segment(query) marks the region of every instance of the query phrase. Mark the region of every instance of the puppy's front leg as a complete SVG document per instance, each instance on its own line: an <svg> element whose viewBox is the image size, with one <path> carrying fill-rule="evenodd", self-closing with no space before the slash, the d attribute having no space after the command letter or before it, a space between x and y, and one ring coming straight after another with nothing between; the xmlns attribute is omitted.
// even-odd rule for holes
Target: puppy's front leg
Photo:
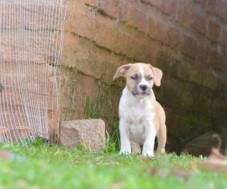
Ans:
<svg viewBox="0 0 227 189"><path fill-rule="evenodd" d="M153 157L154 155L154 145L155 141L156 131L154 127L154 125L148 125L148 127L146 129L146 136L143 146L142 155L146 157Z"/></svg>
<svg viewBox="0 0 227 189"><path fill-rule="evenodd" d="M120 154L130 154L131 152L131 146L128 134L127 127L127 123L126 123L122 120L120 120L119 131L120 129Z"/></svg>

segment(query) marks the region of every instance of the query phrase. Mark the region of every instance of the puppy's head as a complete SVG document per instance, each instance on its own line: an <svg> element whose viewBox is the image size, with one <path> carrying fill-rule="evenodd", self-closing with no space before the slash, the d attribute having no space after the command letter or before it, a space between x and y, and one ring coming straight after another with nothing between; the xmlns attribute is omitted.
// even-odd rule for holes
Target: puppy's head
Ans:
<svg viewBox="0 0 227 189"><path fill-rule="evenodd" d="M149 96L154 85L159 86L161 85L161 81L162 77L163 74L161 70L149 64L141 63L136 63L134 64L128 64L120 66L117 70L113 78L114 80L120 77L124 77L126 79L126 83L127 87L131 93L135 96Z"/></svg>

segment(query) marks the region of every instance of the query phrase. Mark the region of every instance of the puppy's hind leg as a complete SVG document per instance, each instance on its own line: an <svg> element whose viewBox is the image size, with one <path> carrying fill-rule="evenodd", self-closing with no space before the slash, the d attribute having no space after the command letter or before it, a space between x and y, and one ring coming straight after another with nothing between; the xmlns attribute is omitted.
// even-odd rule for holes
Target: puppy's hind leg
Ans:
<svg viewBox="0 0 227 189"><path fill-rule="evenodd" d="M159 130L157 134L158 142L157 154L163 154L165 153L165 149L167 138L167 133L166 124L164 123L159 123L161 124Z"/></svg>
<svg viewBox="0 0 227 189"><path fill-rule="evenodd" d="M132 153L135 154L141 153L141 148L139 144L132 141L131 142Z"/></svg>

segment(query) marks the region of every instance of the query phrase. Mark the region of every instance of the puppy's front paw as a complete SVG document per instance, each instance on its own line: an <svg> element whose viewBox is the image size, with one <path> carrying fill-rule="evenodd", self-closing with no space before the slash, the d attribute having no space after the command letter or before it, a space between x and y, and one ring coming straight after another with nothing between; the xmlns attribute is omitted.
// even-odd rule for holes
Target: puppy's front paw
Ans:
<svg viewBox="0 0 227 189"><path fill-rule="evenodd" d="M154 157L154 153L151 151L143 151L142 154L143 157L147 157L150 158Z"/></svg>
<svg viewBox="0 0 227 189"><path fill-rule="evenodd" d="M166 152L165 153L165 148L161 148L161 149L158 148L156 153L159 155L165 154Z"/></svg>
<svg viewBox="0 0 227 189"><path fill-rule="evenodd" d="M131 154L131 150L123 149L121 149L119 153L121 155L127 155Z"/></svg>

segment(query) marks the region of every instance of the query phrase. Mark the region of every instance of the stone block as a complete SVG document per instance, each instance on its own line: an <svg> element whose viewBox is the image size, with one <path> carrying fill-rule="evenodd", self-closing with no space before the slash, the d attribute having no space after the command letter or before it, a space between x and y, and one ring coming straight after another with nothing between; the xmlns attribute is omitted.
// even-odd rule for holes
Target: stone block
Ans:
<svg viewBox="0 0 227 189"><path fill-rule="evenodd" d="M99 4L99 0L83 0L85 4L87 4L91 6L98 7Z"/></svg>
<svg viewBox="0 0 227 189"><path fill-rule="evenodd" d="M172 47L170 48L174 48L175 50L179 47L181 38L180 39L181 34L181 30L173 24L167 23L166 23L164 19L158 18L154 15L150 15L148 18L148 35L157 40L160 41L166 45Z"/></svg>
<svg viewBox="0 0 227 189"><path fill-rule="evenodd" d="M100 10L103 11L104 15L106 15L112 18L118 18L119 12L119 0L100 0L99 7Z"/></svg>
<svg viewBox="0 0 227 189"><path fill-rule="evenodd" d="M206 132L206 133L199 136L188 142L185 146L183 150L183 152L186 152L190 154L198 156L201 155L208 156L210 153L212 147L217 147L214 145L218 142L214 141L217 140L213 137L216 135L214 132L210 131L211 132Z"/></svg>
<svg viewBox="0 0 227 189"><path fill-rule="evenodd" d="M197 41L193 36L185 34L183 34L182 37L180 47L181 52L190 57L194 59L195 59L196 53L197 55L197 50L198 46Z"/></svg>
<svg viewBox="0 0 227 189"><path fill-rule="evenodd" d="M63 121L61 125L60 134L60 143L64 146L71 149L81 146L82 146L91 151L99 151L105 148L105 122L99 119L97 120L92 119L94 120L83 120L67 121Z"/></svg>
<svg viewBox="0 0 227 189"><path fill-rule="evenodd" d="M163 0L161 4L161 10L166 14L170 15L171 17L175 17L176 15L177 5L177 1L175 0Z"/></svg>
<svg viewBox="0 0 227 189"><path fill-rule="evenodd" d="M216 42L220 41L221 27L217 21L210 19L209 19L208 23L207 36L209 39L215 42Z"/></svg>
<svg viewBox="0 0 227 189"><path fill-rule="evenodd" d="M152 6L161 7L162 3L163 0L141 0L141 2L152 5Z"/></svg>
<svg viewBox="0 0 227 189"><path fill-rule="evenodd" d="M221 43L226 46L227 46L227 26L225 26L224 28L223 26L221 38Z"/></svg>
<svg viewBox="0 0 227 189"><path fill-rule="evenodd" d="M146 13L142 11L139 9L137 4L135 3L128 3L126 2L122 4L121 13L120 21L121 19L121 21L126 23L129 26L136 28L141 31L146 32L148 28L148 21Z"/></svg>
<svg viewBox="0 0 227 189"><path fill-rule="evenodd" d="M178 2L178 6L179 6L177 13L177 21L188 28L192 28L196 31L201 32L199 33L205 34L206 30L206 19L207 17L204 10L200 7L198 5L194 4L190 1L186 0L183 0Z"/></svg>

